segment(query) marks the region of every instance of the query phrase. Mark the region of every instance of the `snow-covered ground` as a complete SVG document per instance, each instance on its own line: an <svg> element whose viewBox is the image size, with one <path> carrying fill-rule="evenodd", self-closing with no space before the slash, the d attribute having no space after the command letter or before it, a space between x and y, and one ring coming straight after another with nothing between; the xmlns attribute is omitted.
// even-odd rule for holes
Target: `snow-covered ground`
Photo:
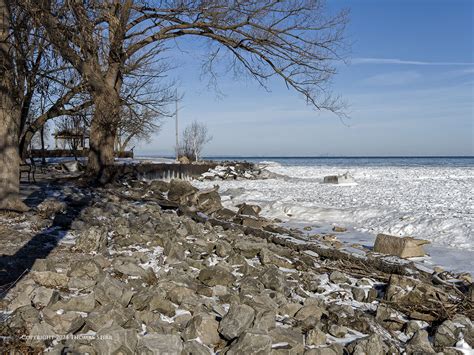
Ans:
<svg viewBox="0 0 474 355"><path fill-rule="evenodd" d="M431 250L438 255L443 264L452 259L449 264L459 270L474 272L474 181L474 159L467 159L458 164L453 164L448 160L445 165L442 160L435 163L405 164L401 163L393 164L389 161L382 164L359 164L355 161L344 164L318 163L310 162L283 164L269 161L267 169L285 177L276 179L264 180L220 181L221 191L228 207L244 202L258 204L263 208L262 215L270 217L276 217L288 222L298 223L303 222L321 226L333 224L349 227L353 231L352 236L357 239L364 235L369 239L378 233L383 233L427 239L432 242ZM324 176L340 174L348 172L353 176L358 184L354 186L340 186L321 183ZM196 183L201 187L211 187L216 181ZM465 261L465 265L459 265L459 256ZM458 250L461 256L449 251Z"/></svg>

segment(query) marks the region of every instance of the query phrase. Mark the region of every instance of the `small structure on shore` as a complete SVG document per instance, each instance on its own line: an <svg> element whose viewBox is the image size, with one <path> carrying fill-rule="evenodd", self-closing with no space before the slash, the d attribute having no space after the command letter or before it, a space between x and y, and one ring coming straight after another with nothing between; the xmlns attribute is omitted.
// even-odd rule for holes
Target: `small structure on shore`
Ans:
<svg viewBox="0 0 474 355"><path fill-rule="evenodd" d="M352 176L347 172L345 174L339 175L333 175L324 177L324 178L323 182L329 184L337 184L354 185L357 183L356 182Z"/></svg>
<svg viewBox="0 0 474 355"><path fill-rule="evenodd" d="M66 130L61 130L54 133L55 145L56 149L60 147L64 148L68 145L75 150L82 150L88 148L89 142L89 134L84 130L78 130L72 131L74 130L64 129Z"/></svg>

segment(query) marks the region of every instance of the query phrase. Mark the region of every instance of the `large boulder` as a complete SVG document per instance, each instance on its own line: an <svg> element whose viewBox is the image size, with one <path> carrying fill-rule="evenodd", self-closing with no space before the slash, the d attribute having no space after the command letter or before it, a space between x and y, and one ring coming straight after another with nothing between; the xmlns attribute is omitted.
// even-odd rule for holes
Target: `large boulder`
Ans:
<svg viewBox="0 0 474 355"><path fill-rule="evenodd" d="M67 286L69 279L67 275L62 274L50 271L39 271L35 272L31 272L32 279L38 284L45 287L52 288L63 288Z"/></svg>
<svg viewBox="0 0 474 355"><path fill-rule="evenodd" d="M378 234L374 246L374 251L378 253L393 255L403 258L420 257L425 255L425 252L422 245L429 244L429 242L425 240L417 239L410 237L400 237L392 236L384 234Z"/></svg>
<svg viewBox="0 0 474 355"><path fill-rule="evenodd" d="M251 326L254 319L255 313L254 309L248 305L242 304L233 304L229 309L228 313L224 316L220 323L219 327L219 331L222 336L227 339L231 340L239 336L247 329Z"/></svg>
<svg viewBox="0 0 474 355"><path fill-rule="evenodd" d="M126 329L115 325L110 327L101 329L97 334L97 338L91 343L98 354L133 354L137 353L138 338L135 331L131 329ZM142 354L155 354L152 352L147 352L143 351ZM163 336L162 343L165 344L165 336ZM146 335L142 340L145 339Z"/></svg>

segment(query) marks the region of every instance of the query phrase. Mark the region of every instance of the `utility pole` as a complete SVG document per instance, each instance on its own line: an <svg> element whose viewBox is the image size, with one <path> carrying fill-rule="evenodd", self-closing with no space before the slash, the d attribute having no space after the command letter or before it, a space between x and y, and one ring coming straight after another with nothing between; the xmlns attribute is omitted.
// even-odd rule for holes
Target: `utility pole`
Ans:
<svg viewBox="0 0 474 355"><path fill-rule="evenodd" d="M176 94L175 92L176 97L176 101L175 102L176 106L176 110L175 115L176 115L175 120L176 140L175 145L176 143L176 159L178 162L179 156L179 140L178 121L178 92L176 88Z"/></svg>

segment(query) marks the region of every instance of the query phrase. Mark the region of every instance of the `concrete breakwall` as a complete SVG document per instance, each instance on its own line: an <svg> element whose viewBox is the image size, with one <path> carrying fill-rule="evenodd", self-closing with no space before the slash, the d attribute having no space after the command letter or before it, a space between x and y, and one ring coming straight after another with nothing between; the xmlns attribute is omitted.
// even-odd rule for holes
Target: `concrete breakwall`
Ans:
<svg viewBox="0 0 474 355"><path fill-rule="evenodd" d="M190 180L198 177L210 169L214 169L218 164L213 162L198 164L179 164L153 163L131 164L115 165L108 168L108 176L114 179L119 179L127 177L132 178L150 180L162 180L167 181L174 179Z"/></svg>

